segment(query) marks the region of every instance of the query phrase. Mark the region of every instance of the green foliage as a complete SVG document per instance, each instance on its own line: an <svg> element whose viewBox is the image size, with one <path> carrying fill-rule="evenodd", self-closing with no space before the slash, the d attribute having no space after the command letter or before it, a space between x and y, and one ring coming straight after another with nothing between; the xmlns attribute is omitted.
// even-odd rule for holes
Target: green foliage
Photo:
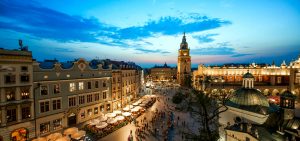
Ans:
<svg viewBox="0 0 300 141"><path fill-rule="evenodd" d="M172 102L176 104L180 104L183 100L185 98L184 94L183 94L180 92L179 92L175 94L172 99Z"/></svg>

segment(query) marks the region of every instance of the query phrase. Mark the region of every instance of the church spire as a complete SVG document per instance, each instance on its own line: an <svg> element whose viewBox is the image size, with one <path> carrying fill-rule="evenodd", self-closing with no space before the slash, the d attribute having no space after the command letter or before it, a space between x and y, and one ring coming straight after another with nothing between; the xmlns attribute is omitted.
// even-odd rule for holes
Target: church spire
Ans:
<svg viewBox="0 0 300 141"><path fill-rule="evenodd" d="M188 49L188 45L186 41L186 38L185 33L184 31L182 41L180 47L180 49Z"/></svg>

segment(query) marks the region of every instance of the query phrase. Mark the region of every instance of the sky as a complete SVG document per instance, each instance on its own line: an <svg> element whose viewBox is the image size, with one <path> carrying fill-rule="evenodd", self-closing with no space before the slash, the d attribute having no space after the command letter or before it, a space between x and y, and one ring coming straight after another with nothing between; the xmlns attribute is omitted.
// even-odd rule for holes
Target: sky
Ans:
<svg viewBox="0 0 300 141"><path fill-rule="evenodd" d="M56 58L61 61L73 60L78 58L93 59L107 59L127 61L131 61L143 67L149 67L166 63L172 66L177 66L178 51L184 31L185 32L192 60L192 66L196 68L198 64L214 65L228 63L270 63L274 60L279 65L284 59L287 63L297 58L300 53L300 0L294 0L87 0L29 0L25 2L21 0L0 0L0 48L11 49L18 49L18 39L23 39L23 44L29 46L29 50L33 52L33 57L39 61Z"/></svg>

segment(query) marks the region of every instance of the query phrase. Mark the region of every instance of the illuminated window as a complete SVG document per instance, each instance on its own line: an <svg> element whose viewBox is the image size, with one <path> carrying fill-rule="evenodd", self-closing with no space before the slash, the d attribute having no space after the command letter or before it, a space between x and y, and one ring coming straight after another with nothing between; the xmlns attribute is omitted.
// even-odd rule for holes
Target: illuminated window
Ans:
<svg viewBox="0 0 300 141"><path fill-rule="evenodd" d="M75 83L70 83L69 86L69 91L72 92L76 90Z"/></svg>
<svg viewBox="0 0 300 141"><path fill-rule="evenodd" d="M84 88L84 83L83 82L79 82L79 90L83 90Z"/></svg>
<svg viewBox="0 0 300 141"><path fill-rule="evenodd" d="M53 128L54 130L62 128L62 119L55 119L57 120L53 120Z"/></svg>
<svg viewBox="0 0 300 141"><path fill-rule="evenodd" d="M50 132L50 122L48 122L40 124L40 133L43 134L49 132Z"/></svg>
<svg viewBox="0 0 300 141"><path fill-rule="evenodd" d="M22 88L21 91L21 98L24 99L29 99L29 94L30 88Z"/></svg>

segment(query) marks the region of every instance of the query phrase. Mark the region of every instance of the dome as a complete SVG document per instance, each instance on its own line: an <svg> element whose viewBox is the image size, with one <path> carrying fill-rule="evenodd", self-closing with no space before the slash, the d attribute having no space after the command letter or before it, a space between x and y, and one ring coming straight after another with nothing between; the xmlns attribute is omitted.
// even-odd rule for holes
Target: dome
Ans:
<svg viewBox="0 0 300 141"><path fill-rule="evenodd" d="M268 112L269 107L269 103L266 97L264 97L262 93L259 91L255 89L241 88L234 92L234 93L230 99L227 103L227 105L233 107L261 114L267 114Z"/></svg>
<svg viewBox="0 0 300 141"><path fill-rule="evenodd" d="M244 78L254 78L254 76L250 73L248 72L244 74L243 77Z"/></svg>

